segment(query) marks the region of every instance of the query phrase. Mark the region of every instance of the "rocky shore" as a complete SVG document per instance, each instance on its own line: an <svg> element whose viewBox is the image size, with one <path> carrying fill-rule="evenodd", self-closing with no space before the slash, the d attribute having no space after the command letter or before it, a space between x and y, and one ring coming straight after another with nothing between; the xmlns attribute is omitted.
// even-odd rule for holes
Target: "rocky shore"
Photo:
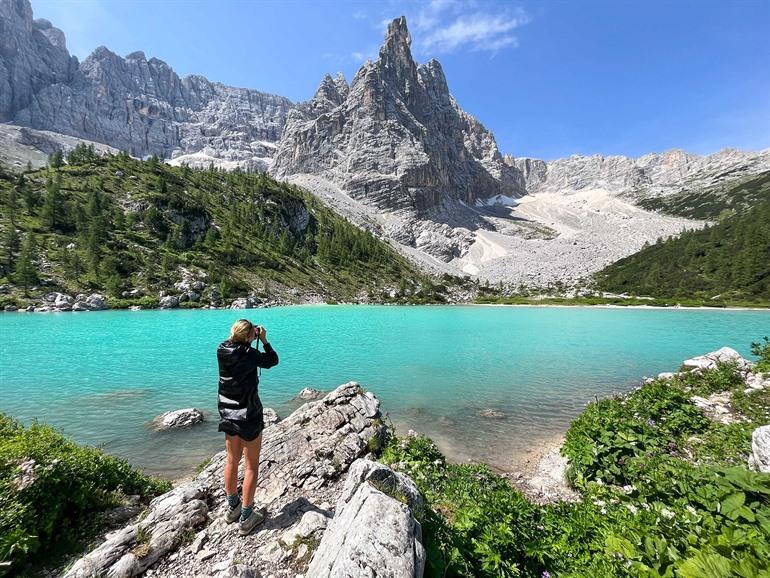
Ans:
<svg viewBox="0 0 770 578"><path fill-rule="evenodd" d="M240 537L236 525L227 524L222 516L227 504L221 484L225 453L216 454L198 476L152 501L148 509L129 524L108 534L100 545L74 563L64 576L68 578L149 576L167 578L189 577L294 578L301 577L422 576L425 558L419 519L423 501L412 480L372 460L385 439L386 428L381 419L378 399L353 382L342 385L317 401L306 403L287 418L270 425L265 430L256 500L268 509L268 519L249 536Z"/></svg>
<svg viewBox="0 0 770 578"><path fill-rule="evenodd" d="M566 472L570 461L560 453L565 437L559 436L534 449L531 457L516 471L501 473L534 503L544 504L562 501L575 501L580 497L566 479ZM739 352L729 347L725 347L683 361L679 372L660 372L656 377L645 377L642 382L650 383L656 380L670 380L687 372L700 373L717 368L719 364L729 363L734 364L743 382L745 395L751 395L770 388L770 374L756 372L754 363L742 357ZM707 397L692 395L691 401L705 416L713 421L727 425L738 422L744 419L732 406L730 392L717 392ZM750 469L766 473L770 471L770 424L755 429L752 436L752 451L747 464Z"/></svg>

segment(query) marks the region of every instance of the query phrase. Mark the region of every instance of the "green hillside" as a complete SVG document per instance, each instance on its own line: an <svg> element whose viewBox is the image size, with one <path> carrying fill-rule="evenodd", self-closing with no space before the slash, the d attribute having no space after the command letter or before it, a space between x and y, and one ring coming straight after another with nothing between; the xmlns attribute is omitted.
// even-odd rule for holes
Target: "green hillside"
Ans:
<svg viewBox="0 0 770 578"><path fill-rule="evenodd" d="M745 210L764 201L770 201L770 172L736 182L734 181L726 185L717 186L703 191L685 191L664 197L659 197L642 200L638 204L645 209L694 219L712 220Z"/></svg>
<svg viewBox="0 0 770 578"><path fill-rule="evenodd" d="M734 214L705 229L685 232L678 238L661 239L656 244L646 247L637 253L610 265L596 275L597 284L601 290L664 298L678 297L708 300L715 298L728 302L770 302L770 200L766 200L745 211Z"/></svg>
<svg viewBox="0 0 770 578"><path fill-rule="evenodd" d="M421 298L436 299L434 283L388 245L346 221L308 193L263 174L227 173L212 169L203 171L172 167L153 159L143 162L124 155L100 157L85 147L70 153L67 164L52 158L53 167L17 175L0 171L0 284L8 285L11 291L0 295L1 301L22 303L54 289L71 294L89 291L107 292L114 307L138 301L149 306L156 304L159 291L170 289L185 276L205 279L208 293L215 286L224 300L252 293L263 299L297 300L311 293L327 299L352 299L363 295L381 301L385 287L400 287L402 295L422 287ZM132 290L144 299L118 300L124 292Z"/></svg>

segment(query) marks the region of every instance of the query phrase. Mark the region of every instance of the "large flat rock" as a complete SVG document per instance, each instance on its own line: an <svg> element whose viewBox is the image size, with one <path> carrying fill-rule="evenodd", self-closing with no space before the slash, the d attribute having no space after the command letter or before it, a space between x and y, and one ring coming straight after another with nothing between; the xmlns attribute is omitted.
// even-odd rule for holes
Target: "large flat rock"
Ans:
<svg viewBox="0 0 770 578"><path fill-rule="evenodd" d="M226 454L220 451L197 477L153 501L146 516L107 536L103 543L75 563L65 576L69 578L101 577L126 578L143 574L150 568L154 577L211 576L254 576L293 577L304 572L325 525L320 518L330 518L344 484L344 474L355 461L368 453L372 438L383 439L386 429L380 419L378 399L353 382L339 386L320 400L305 404L284 420L265 428L256 501L268 509L267 520L249 536L239 537L237 524L226 524L222 518L226 505L222 477ZM299 539L289 546L278 540L293 528ZM308 512L317 512L317 516L304 516Z"/></svg>

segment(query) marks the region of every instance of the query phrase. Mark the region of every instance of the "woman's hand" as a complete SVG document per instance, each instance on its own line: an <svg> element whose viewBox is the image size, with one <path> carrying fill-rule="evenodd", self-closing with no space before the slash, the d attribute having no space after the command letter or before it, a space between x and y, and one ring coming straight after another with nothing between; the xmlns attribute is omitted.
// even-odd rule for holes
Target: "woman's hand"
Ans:
<svg viewBox="0 0 770 578"><path fill-rule="evenodd" d="M257 335L256 336L263 344L267 342L266 334L266 330L265 328L261 326L257 326L256 331L257 331Z"/></svg>

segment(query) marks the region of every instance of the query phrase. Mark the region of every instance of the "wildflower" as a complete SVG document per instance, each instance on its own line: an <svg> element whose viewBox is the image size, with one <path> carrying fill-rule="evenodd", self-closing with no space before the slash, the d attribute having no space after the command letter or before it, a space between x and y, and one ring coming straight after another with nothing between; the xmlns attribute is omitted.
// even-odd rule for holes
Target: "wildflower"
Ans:
<svg viewBox="0 0 770 578"><path fill-rule="evenodd" d="M656 425L657 425L655 420L651 418L648 418L647 421L647 425L650 427L656 427Z"/></svg>
<svg viewBox="0 0 770 578"><path fill-rule="evenodd" d="M632 485L625 485L622 487L622 491L627 494L629 494L634 491L634 486Z"/></svg>
<svg viewBox="0 0 770 578"><path fill-rule="evenodd" d="M551 574L547 571L543 571L541 575L541 578L551 578Z"/></svg>
<svg viewBox="0 0 770 578"><path fill-rule="evenodd" d="M661 515L667 519L671 519L674 518L675 514L670 510L669 509L664 507L661 511Z"/></svg>
<svg viewBox="0 0 770 578"><path fill-rule="evenodd" d="M632 504L626 504L627 509L629 510L631 514L636 515L638 511L637 507Z"/></svg>

